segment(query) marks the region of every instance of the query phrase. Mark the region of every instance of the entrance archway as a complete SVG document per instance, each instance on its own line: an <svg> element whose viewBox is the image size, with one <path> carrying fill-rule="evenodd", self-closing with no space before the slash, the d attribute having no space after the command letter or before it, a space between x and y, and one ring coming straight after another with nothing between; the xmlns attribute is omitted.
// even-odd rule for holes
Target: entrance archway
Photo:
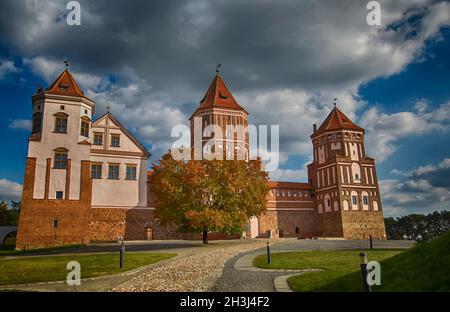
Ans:
<svg viewBox="0 0 450 312"><path fill-rule="evenodd" d="M147 226L145 229L145 239L148 240L153 240L153 230L152 226Z"/></svg>

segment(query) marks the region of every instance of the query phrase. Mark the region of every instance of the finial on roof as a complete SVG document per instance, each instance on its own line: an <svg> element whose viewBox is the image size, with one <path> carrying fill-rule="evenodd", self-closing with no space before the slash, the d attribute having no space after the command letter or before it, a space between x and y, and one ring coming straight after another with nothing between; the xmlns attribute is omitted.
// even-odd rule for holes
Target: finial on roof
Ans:
<svg viewBox="0 0 450 312"><path fill-rule="evenodd" d="M69 60L65 59L67 60L64 60L64 65L65 63L66 68L69 68L70 62L69 64Z"/></svg>
<svg viewBox="0 0 450 312"><path fill-rule="evenodd" d="M106 107L108 114L110 111L111 107L109 105Z"/></svg>
<svg viewBox="0 0 450 312"><path fill-rule="evenodd" d="M337 98L335 98L334 101L334 107L336 107L337 103L336 105Z"/></svg>
<svg viewBox="0 0 450 312"><path fill-rule="evenodd" d="M221 64L218 64L216 67L216 73L219 73L220 72L219 68L221 67Z"/></svg>

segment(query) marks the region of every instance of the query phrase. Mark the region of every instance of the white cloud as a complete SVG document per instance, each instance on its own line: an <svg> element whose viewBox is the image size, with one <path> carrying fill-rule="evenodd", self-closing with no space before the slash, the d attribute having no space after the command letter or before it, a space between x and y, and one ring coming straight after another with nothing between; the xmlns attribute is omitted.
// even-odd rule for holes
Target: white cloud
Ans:
<svg viewBox="0 0 450 312"><path fill-rule="evenodd" d="M18 201L21 199L22 191L22 185L16 182L15 182L5 179L1 178L3 179L0 179L0 200L4 200L7 201L11 200Z"/></svg>
<svg viewBox="0 0 450 312"><path fill-rule="evenodd" d="M12 73L16 73L20 71L19 68L16 67L13 61L9 60L4 60L0 59L0 81L4 79L7 75Z"/></svg>
<svg viewBox="0 0 450 312"><path fill-rule="evenodd" d="M31 71L35 74L41 77L49 84L53 82L65 68L65 65L60 61L52 60L42 56L36 56L38 57L26 58L23 60L24 64L30 67ZM103 84L108 86L108 82L103 79L99 76L90 74L85 72L79 72L70 70L80 87L84 90L93 89L97 88Z"/></svg>
<svg viewBox="0 0 450 312"><path fill-rule="evenodd" d="M305 169L278 169L269 173L270 179L276 181L290 181L307 182L307 170Z"/></svg>
<svg viewBox="0 0 450 312"><path fill-rule="evenodd" d="M32 121L31 120L21 119L14 119L8 126L8 128L13 129L17 129L22 130L31 131L32 123Z"/></svg>
<svg viewBox="0 0 450 312"><path fill-rule="evenodd" d="M407 112L387 113L382 112L380 108L376 107L372 107L364 112L360 120L360 125L367 130L366 141L366 148L369 154L381 162L394 153L397 148L396 144L399 139L412 136L420 136L435 131L448 131L450 128L450 103L443 104L433 110L428 110L428 106L424 107L424 102L421 100L415 105L417 112L411 111Z"/></svg>
<svg viewBox="0 0 450 312"><path fill-rule="evenodd" d="M385 214L389 216L413 213L425 213L437 210L449 209L450 205L450 180L448 179L450 172L450 158L446 158L436 165L430 164L416 168L408 172L404 172L397 170L393 170L392 174L396 174L399 178L383 180L379 182L381 189Z"/></svg>

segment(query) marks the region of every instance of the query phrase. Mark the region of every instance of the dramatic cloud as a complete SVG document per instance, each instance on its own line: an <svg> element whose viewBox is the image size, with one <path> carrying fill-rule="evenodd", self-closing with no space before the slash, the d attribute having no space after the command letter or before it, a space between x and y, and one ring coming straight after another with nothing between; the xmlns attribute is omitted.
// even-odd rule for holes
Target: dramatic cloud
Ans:
<svg viewBox="0 0 450 312"><path fill-rule="evenodd" d="M383 113L379 107L373 107L364 112L359 124L367 130L366 143L366 147L370 155L374 157L381 162L395 152L396 148L396 143L399 139L412 136L424 135L433 131L444 132L450 130L450 103L441 104L438 108L430 110L424 101L417 101L416 108L417 111L392 113L393 114Z"/></svg>
<svg viewBox="0 0 450 312"><path fill-rule="evenodd" d="M386 215L396 215L420 212L425 213L435 210L442 210L450 208L450 159L445 159L437 165L429 165L417 168L411 171L406 173L396 170L395 173L404 179L393 179L380 181L385 210Z"/></svg>
<svg viewBox="0 0 450 312"><path fill-rule="evenodd" d="M0 179L0 201L9 201L11 200L18 201L21 199L22 191L22 185L18 183L4 179Z"/></svg>
<svg viewBox="0 0 450 312"><path fill-rule="evenodd" d="M31 120L19 119L15 119L17 120L13 120L8 126L8 128L13 129L17 129L22 130L31 131L32 123L32 121Z"/></svg>
<svg viewBox="0 0 450 312"><path fill-rule="evenodd" d="M423 52L426 42L439 39L440 28L449 24L449 3L426 0L381 1L382 26L369 26L366 22L366 1L355 0L337 1L296 1L292 0L272 1L229 1L183 0L140 2L138 6L122 1L80 1L82 11L81 26L68 26L65 20L66 3L54 0L29 1L11 1L3 1L0 13L0 36L10 50L23 58L26 66L49 82L63 69L62 60L70 58L72 71L85 90L98 104L97 113L101 115L109 105L113 113L147 143L153 145L154 160L171 145L170 130L174 124L185 124L210 83L217 63L223 63L223 76L240 103L251 113L251 122L258 124L280 124L280 161L285 162L291 155L312 153L309 138L313 122L320 123L330 110L333 98L338 97L338 103L349 116L357 121L362 110L369 106L358 94L360 86L377 77L386 77L401 72L408 64L427 57ZM397 134L372 139L376 144L381 138L385 144L376 145L374 150L383 149L379 154L382 160L394 151L396 139L409 131L405 122ZM405 112L390 117L376 109L366 114L381 115L387 124L394 128L392 119L406 118L409 122L422 122L417 112ZM367 117L363 118L366 125L374 130L383 125L372 125Z"/></svg>
<svg viewBox="0 0 450 312"><path fill-rule="evenodd" d="M0 59L0 81L4 79L7 75L12 73L16 73L20 71L19 68L16 67L13 61L9 60L4 60Z"/></svg>

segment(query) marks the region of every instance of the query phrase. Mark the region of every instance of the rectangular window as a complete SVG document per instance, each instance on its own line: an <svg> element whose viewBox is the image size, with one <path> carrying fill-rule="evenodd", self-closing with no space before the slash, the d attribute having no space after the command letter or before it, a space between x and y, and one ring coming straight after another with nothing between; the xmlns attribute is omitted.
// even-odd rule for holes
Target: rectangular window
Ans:
<svg viewBox="0 0 450 312"><path fill-rule="evenodd" d="M53 219L55 220L52 220L52 228L58 228L59 224L59 221L57 219Z"/></svg>
<svg viewBox="0 0 450 312"><path fill-rule="evenodd" d="M126 168L126 179L129 180L136 180L136 165L127 165Z"/></svg>
<svg viewBox="0 0 450 312"><path fill-rule="evenodd" d="M56 191L56 199L63 199L63 191Z"/></svg>
<svg viewBox="0 0 450 312"><path fill-rule="evenodd" d="M91 178L94 179L101 179L102 177L102 164L100 163L95 163L91 165Z"/></svg>
<svg viewBox="0 0 450 312"><path fill-rule="evenodd" d="M39 112L33 115L32 129L32 133L39 133L41 132L42 120L42 114Z"/></svg>
<svg viewBox="0 0 450 312"><path fill-rule="evenodd" d="M357 197L356 196L352 196L352 201L353 205L357 205Z"/></svg>
<svg viewBox="0 0 450 312"><path fill-rule="evenodd" d="M89 137L89 122L85 120L82 120L81 123L81 130L80 134L85 137Z"/></svg>
<svg viewBox="0 0 450 312"><path fill-rule="evenodd" d="M109 164L108 180L109 179L119 179L119 164Z"/></svg>
<svg viewBox="0 0 450 312"><path fill-rule="evenodd" d="M93 144L96 145L103 145L103 135L101 134L94 134L94 140Z"/></svg>
<svg viewBox="0 0 450 312"><path fill-rule="evenodd" d="M114 134L112 135L111 136L111 147L119 147L120 145L120 135L116 135Z"/></svg>
<svg viewBox="0 0 450 312"><path fill-rule="evenodd" d="M67 133L67 123L68 119L67 116L56 116L55 123L55 130L53 130L57 133Z"/></svg>
<svg viewBox="0 0 450 312"><path fill-rule="evenodd" d="M62 151L56 151L55 153L54 164L54 168L57 169L67 169L68 158L67 153L68 152Z"/></svg>

